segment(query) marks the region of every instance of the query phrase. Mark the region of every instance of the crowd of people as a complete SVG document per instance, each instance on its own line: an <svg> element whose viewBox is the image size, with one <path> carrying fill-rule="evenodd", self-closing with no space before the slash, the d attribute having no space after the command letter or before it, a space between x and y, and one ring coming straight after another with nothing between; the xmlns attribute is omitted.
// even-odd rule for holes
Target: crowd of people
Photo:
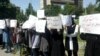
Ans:
<svg viewBox="0 0 100 56"><path fill-rule="evenodd" d="M16 28L12 28L7 25L6 25L5 29L2 29L1 37L2 36L0 39L2 39L2 49L6 49L5 53L6 51L6 53L10 53L12 52L12 48L15 48L20 49L21 44L24 44L26 46L27 50L28 53L33 56L40 56L38 55L45 56L64 56L65 54L65 50L69 51L68 52L68 56L72 56L72 52L77 56L78 56L77 51L78 53L78 48L77 35L72 37L71 37L73 41L73 44L75 43L75 46L73 45L74 49L72 50L71 50L69 45L70 45L69 43L70 37L69 37L71 33L74 33L75 27L76 26L73 20L72 19L73 23L72 25L67 27L66 29L68 28L69 31L68 32L68 35L66 32L66 43L64 48L63 37L64 39L63 34L63 32L66 31L64 28L60 29L47 29L49 28L45 27L45 33L41 33L37 32L36 31L35 27L34 29L21 29L20 25L17 23L17 27ZM74 50L75 48L75 52Z"/></svg>
<svg viewBox="0 0 100 56"><path fill-rule="evenodd" d="M21 28L19 23L17 23L17 27L15 28L13 28L9 27L9 24L6 24L6 25L5 29L2 29L2 31L0 35L1 45L2 43L2 49L6 49L5 53L6 52L7 53L11 53L13 51L12 48L19 50L21 48L19 47L23 45L21 44L25 45L25 46L27 50L25 50L29 53L28 54L27 56L29 55L34 56L65 56L65 51L67 51L68 55L69 56L78 56L78 42L77 37L79 28L78 28L79 26L75 24L74 20L72 17L71 20L72 24L69 26L62 26L62 29L48 29L46 25L45 28L45 33L43 33L37 32L35 28L29 29L23 29ZM100 56L100 39L99 35L94 34L82 33L80 35L81 39L86 40L86 42L87 42L84 56ZM64 37L65 34L65 42L64 42L63 43ZM7 22L6 20L5 23L7 23ZM65 43L65 45L63 44Z"/></svg>

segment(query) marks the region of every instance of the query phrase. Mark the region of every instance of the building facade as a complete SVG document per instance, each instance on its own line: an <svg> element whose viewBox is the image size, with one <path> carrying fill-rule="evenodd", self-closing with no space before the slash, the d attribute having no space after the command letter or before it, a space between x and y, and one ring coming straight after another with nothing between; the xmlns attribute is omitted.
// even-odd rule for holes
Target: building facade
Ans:
<svg viewBox="0 0 100 56"><path fill-rule="evenodd" d="M83 1L84 0L40 0L40 8L44 8L44 6L54 4L62 4L60 5L64 4L63 5L67 3L68 3L79 6L80 4L82 7Z"/></svg>

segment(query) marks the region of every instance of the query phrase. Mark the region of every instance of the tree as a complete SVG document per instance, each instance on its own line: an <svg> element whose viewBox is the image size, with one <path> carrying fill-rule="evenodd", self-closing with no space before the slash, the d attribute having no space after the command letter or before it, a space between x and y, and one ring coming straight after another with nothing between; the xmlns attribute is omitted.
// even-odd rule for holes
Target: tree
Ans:
<svg viewBox="0 0 100 56"><path fill-rule="evenodd" d="M100 3L100 0L96 0L96 3Z"/></svg>
<svg viewBox="0 0 100 56"><path fill-rule="evenodd" d="M75 13L75 5L72 5L67 3L64 7L64 10L62 10L62 14L67 15L69 15Z"/></svg>
<svg viewBox="0 0 100 56"><path fill-rule="evenodd" d="M48 16L55 16L59 15L60 12L61 14L61 10L60 6L56 5L49 5L45 6L44 10L45 8L45 15Z"/></svg>
<svg viewBox="0 0 100 56"><path fill-rule="evenodd" d="M15 5L11 4L9 0L0 0L0 17L1 19L6 18L16 18L16 9Z"/></svg>
<svg viewBox="0 0 100 56"><path fill-rule="evenodd" d="M19 22L25 22L23 21L27 20L27 18L25 14L24 14L22 10L18 9L20 10L17 11L16 18L18 21Z"/></svg>
<svg viewBox="0 0 100 56"><path fill-rule="evenodd" d="M100 0L96 0L96 6L97 4L96 11L100 13Z"/></svg>
<svg viewBox="0 0 100 56"><path fill-rule="evenodd" d="M27 9L26 10L26 16L28 17L30 14L35 15L36 15L36 12L34 11L31 3L29 3L29 5Z"/></svg>
<svg viewBox="0 0 100 56"><path fill-rule="evenodd" d="M76 15L76 18L78 18L78 16L79 16L83 13L83 9L81 5L80 6L71 4L69 3L68 3L64 6L64 10L62 10L62 14L67 15Z"/></svg>
<svg viewBox="0 0 100 56"><path fill-rule="evenodd" d="M87 8L86 7L87 13L87 14L91 14L96 13L95 6L95 4L94 6L91 2Z"/></svg>

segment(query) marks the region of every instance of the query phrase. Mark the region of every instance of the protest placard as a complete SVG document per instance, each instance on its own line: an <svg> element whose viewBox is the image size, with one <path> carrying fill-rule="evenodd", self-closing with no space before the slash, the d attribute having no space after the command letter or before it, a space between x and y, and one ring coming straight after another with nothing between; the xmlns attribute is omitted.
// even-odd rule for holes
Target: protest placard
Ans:
<svg viewBox="0 0 100 56"><path fill-rule="evenodd" d="M36 23L36 32L45 33L45 32L46 20L38 20Z"/></svg>
<svg viewBox="0 0 100 56"><path fill-rule="evenodd" d="M29 27L28 20L24 22L22 26L22 29L28 29Z"/></svg>
<svg viewBox="0 0 100 56"><path fill-rule="evenodd" d="M35 25L35 24L38 19L36 16L30 15L29 18L22 26L23 29L31 29L36 26Z"/></svg>
<svg viewBox="0 0 100 56"><path fill-rule="evenodd" d="M17 27L17 20L10 20L10 27Z"/></svg>
<svg viewBox="0 0 100 56"><path fill-rule="evenodd" d="M44 10L37 10L37 17L40 18L44 18L45 17L45 13Z"/></svg>
<svg viewBox="0 0 100 56"><path fill-rule="evenodd" d="M31 20L34 21L39 19L37 17L33 15L29 15L29 19L27 20Z"/></svg>
<svg viewBox="0 0 100 56"><path fill-rule="evenodd" d="M5 27L5 20L0 20L0 29L4 29Z"/></svg>
<svg viewBox="0 0 100 56"><path fill-rule="evenodd" d="M22 25L22 29L33 29L31 28L35 27L35 22L30 20L28 20Z"/></svg>
<svg viewBox="0 0 100 56"><path fill-rule="evenodd" d="M100 14L92 14L90 15L80 16L79 20L80 30L81 33L87 33L96 34L100 34Z"/></svg>
<svg viewBox="0 0 100 56"><path fill-rule="evenodd" d="M61 18L57 16L58 17L47 17L47 27L51 29L62 29L62 23Z"/></svg>
<svg viewBox="0 0 100 56"><path fill-rule="evenodd" d="M60 15L62 22L63 26L68 26L72 25L72 20L70 15Z"/></svg>

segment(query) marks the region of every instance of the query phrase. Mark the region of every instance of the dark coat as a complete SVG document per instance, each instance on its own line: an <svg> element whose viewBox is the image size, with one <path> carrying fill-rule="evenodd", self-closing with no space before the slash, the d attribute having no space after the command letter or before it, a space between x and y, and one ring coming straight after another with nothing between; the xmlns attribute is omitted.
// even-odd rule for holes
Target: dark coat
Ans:
<svg viewBox="0 0 100 56"><path fill-rule="evenodd" d="M86 34L88 33L84 34L82 34L84 33L80 34L80 37L84 40L86 40L86 42L85 55L83 56L100 56L100 35L90 34Z"/></svg>
<svg viewBox="0 0 100 56"><path fill-rule="evenodd" d="M40 51L43 52L49 52L50 48L50 32L46 27L45 32L46 33L40 33L40 39L41 37L40 46Z"/></svg>
<svg viewBox="0 0 100 56"><path fill-rule="evenodd" d="M0 45L4 44L3 43L3 39L2 41L3 37L3 34L1 33L3 33L1 29L0 30Z"/></svg>
<svg viewBox="0 0 100 56"><path fill-rule="evenodd" d="M0 34L0 45L4 44L3 43L2 38L2 34Z"/></svg>
<svg viewBox="0 0 100 56"><path fill-rule="evenodd" d="M78 44L77 35L76 37L72 37L73 45L73 49L74 51L78 51ZM66 36L65 43L65 48L66 50L70 50L70 48L69 44L70 38ZM75 27L74 25L74 27L70 26L66 28L68 29L67 33L70 34L74 33Z"/></svg>
<svg viewBox="0 0 100 56"><path fill-rule="evenodd" d="M59 32L58 33L56 29L53 30L51 30L51 41L52 39L51 44L52 44L51 47L52 47L51 50L51 56L64 56L64 50L63 37L63 30L62 30Z"/></svg>

